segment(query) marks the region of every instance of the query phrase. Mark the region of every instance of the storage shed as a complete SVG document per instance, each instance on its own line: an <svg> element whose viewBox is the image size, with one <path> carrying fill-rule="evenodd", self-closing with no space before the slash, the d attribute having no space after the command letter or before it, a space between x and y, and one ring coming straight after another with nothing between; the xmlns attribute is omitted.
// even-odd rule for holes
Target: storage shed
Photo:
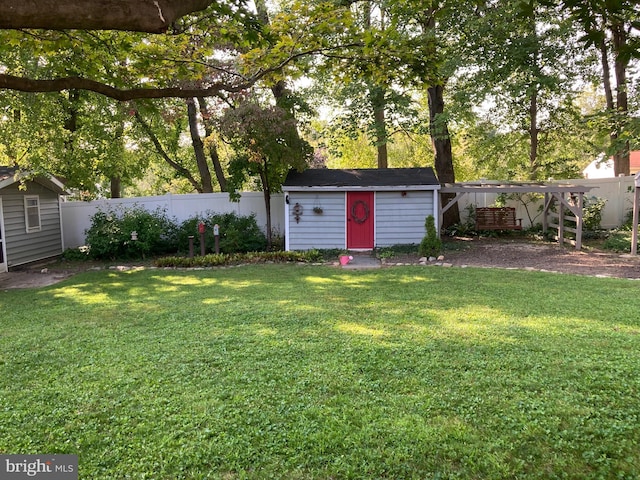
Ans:
<svg viewBox="0 0 640 480"><path fill-rule="evenodd" d="M438 197L439 183L432 168L407 168L403 169L358 169L348 170L326 169L310 169L302 172L290 171L283 185L285 204L285 246L287 250L332 249L367 250L379 247L401 244L419 244L425 234L425 220L428 215L438 218Z"/></svg>
<svg viewBox="0 0 640 480"><path fill-rule="evenodd" d="M60 196L64 191L63 185L53 177L36 177L32 179L24 178L21 182L21 177L16 168L0 166L0 272L4 272L13 267L60 255L63 251L63 243L60 207Z"/></svg>

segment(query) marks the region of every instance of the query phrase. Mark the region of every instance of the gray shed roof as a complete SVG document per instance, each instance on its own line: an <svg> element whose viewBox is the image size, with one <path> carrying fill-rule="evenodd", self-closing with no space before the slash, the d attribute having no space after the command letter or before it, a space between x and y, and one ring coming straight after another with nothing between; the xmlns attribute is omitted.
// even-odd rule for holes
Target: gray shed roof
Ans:
<svg viewBox="0 0 640 480"><path fill-rule="evenodd" d="M0 190L19 181L24 178L26 178L47 188L59 194L66 194L64 186L59 180L52 176L47 177L45 176L38 176L31 178L19 171L17 167L0 166Z"/></svg>
<svg viewBox="0 0 640 480"><path fill-rule="evenodd" d="M403 187L428 187L432 191L439 183L431 166L419 168L362 169L309 169L302 172L290 171L283 185L284 190L311 188L348 187L362 188L371 187L375 189L382 187L391 187L395 189Z"/></svg>

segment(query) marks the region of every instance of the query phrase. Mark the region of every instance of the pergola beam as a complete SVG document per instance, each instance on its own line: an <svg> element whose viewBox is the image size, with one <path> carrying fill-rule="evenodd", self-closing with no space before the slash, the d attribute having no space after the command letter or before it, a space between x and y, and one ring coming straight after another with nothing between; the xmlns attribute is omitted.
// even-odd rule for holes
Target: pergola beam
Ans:
<svg viewBox="0 0 640 480"><path fill-rule="evenodd" d="M556 199L562 207L566 207L575 215L576 221L575 232L576 236L575 249L580 250L582 246L582 236L583 218L582 214L584 193L594 188L580 185L569 184L524 183L463 183L459 184L445 184L440 188L441 199L443 194L456 194L446 204L442 204L439 217L439 226L442 227L443 214L466 195L473 193L490 193L494 194L507 193L539 193L544 194L545 198L543 218L543 230L546 231L548 227L547 214L553 203ZM564 243L564 227L563 223L564 210L560 207L558 227L558 239L560 244ZM566 194L577 196L578 204L574 205L565 198Z"/></svg>

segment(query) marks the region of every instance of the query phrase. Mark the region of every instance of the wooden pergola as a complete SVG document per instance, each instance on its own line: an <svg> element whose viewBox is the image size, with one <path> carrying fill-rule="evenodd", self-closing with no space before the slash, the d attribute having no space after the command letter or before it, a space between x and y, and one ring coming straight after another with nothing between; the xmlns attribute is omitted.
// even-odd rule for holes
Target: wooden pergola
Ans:
<svg viewBox="0 0 640 480"><path fill-rule="evenodd" d="M562 245L565 241L565 230L575 233L575 250L580 250L582 246L583 206L584 194L594 187L571 184L539 183L499 183L479 182L477 183L466 183L444 184L440 189L440 206L439 224L442 228L444 213L449 210L452 206L468 194L487 193L497 194L530 193L544 194L543 225L543 232L547 232L550 226L558 229L558 242ZM567 227L563 224L566 218L576 222L575 228ZM553 214L551 209L556 202L564 208L559 208L557 214ZM443 201L443 195L451 194L455 196L449 199L445 205ZM549 220L552 214L557 218L557 224ZM565 208L569 210L573 215L565 216Z"/></svg>

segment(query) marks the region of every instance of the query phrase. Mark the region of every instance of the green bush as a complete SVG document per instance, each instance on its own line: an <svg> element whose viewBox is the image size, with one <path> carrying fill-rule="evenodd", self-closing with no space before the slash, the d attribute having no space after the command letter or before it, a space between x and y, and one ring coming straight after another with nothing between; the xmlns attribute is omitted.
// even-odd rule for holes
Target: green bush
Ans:
<svg viewBox="0 0 640 480"><path fill-rule="evenodd" d="M155 265L159 267L193 268L196 267L211 267L243 263L257 263L272 262L276 263L289 262L317 262L323 260L320 252L316 250L312 250L303 252L297 251L255 252L224 254L210 254L203 256L196 256L192 258L175 256L171 257L164 257L155 260Z"/></svg>
<svg viewBox="0 0 640 480"><path fill-rule="evenodd" d="M425 224L426 234L420 244L418 249L419 255L427 257L433 256L437 256L440 252L442 248L442 242L437 232L435 225L435 220L433 215L426 216Z"/></svg>
<svg viewBox="0 0 640 480"><path fill-rule="evenodd" d="M90 249L89 256L96 259L136 259L168 253L175 248L176 225L169 219L164 210L160 209L151 212L139 206L129 208L111 209L98 211L91 219L91 226L86 232L86 242Z"/></svg>
<svg viewBox="0 0 640 480"><path fill-rule="evenodd" d="M605 241L603 242L602 247L605 250L612 251L620 253L627 253L631 251L632 234L630 231L622 230L614 230L609 232L607 237Z"/></svg>
<svg viewBox="0 0 640 480"><path fill-rule="evenodd" d="M601 229L602 213L607 200L594 196L584 198L583 211L583 220L584 230L594 232Z"/></svg>
<svg viewBox="0 0 640 480"><path fill-rule="evenodd" d="M204 217L197 216L189 218L180 225L176 236L178 244L178 251L184 253L188 251L189 241L189 236L194 236L194 247L197 253L201 252L198 224L202 221L205 225L205 253L215 252L215 239L213 229L214 225L219 225L219 247L221 253L231 253L261 251L265 250L267 244L265 235L258 226L254 214L247 216L239 216L232 212L228 213L218 213L207 211Z"/></svg>

